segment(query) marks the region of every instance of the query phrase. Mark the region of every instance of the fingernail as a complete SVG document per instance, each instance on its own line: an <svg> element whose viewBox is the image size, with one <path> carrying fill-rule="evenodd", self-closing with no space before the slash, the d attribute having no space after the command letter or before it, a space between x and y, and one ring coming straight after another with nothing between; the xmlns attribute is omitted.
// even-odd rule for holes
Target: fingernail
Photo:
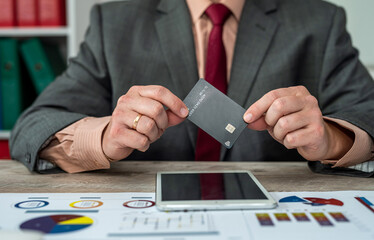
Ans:
<svg viewBox="0 0 374 240"><path fill-rule="evenodd" d="M181 108L180 112L183 117L186 117L188 114L188 110L187 109L183 107L184 108Z"/></svg>
<svg viewBox="0 0 374 240"><path fill-rule="evenodd" d="M244 116L244 120L249 123L252 119L253 115L250 113L249 113Z"/></svg>

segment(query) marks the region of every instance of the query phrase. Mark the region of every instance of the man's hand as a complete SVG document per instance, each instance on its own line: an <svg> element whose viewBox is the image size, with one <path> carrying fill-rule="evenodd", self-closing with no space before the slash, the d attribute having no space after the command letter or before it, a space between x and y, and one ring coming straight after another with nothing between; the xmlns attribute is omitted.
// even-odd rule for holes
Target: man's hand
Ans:
<svg viewBox="0 0 374 240"><path fill-rule="evenodd" d="M102 146L104 154L108 157L114 160L119 160L124 158L131 154L134 149L144 152L149 148L150 144L159 139L164 132L168 127L176 125L182 122L188 116L188 109L182 101L167 89L161 86L134 86L124 95L119 98L117 105L112 115L111 120L103 135ZM165 110L164 106L169 109ZM140 119L138 117L140 113ZM137 125L135 119L137 119Z"/></svg>
<svg viewBox="0 0 374 240"><path fill-rule="evenodd" d="M320 110L316 98L312 96L306 88L302 86L295 87L284 88L273 90L266 94L251 106L248 109L244 115L244 120L249 124L247 128L260 131L268 130L269 134L276 140L284 145L287 149L292 149L296 148L303 157L308 160L340 159L351 147L353 143L352 137L341 128L335 124L324 121Z"/></svg>

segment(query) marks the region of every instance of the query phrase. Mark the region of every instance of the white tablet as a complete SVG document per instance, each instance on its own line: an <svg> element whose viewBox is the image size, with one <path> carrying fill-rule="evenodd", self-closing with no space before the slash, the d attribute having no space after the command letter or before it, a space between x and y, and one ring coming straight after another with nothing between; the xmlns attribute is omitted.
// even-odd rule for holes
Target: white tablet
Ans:
<svg viewBox="0 0 374 240"><path fill-rule="evenodd" d="M253 175L250 171L198 171L193 172L157 172L156 201L156 205L160 210L169 211L196 210L206 210L213 209L218 210L241 209L268 209L277 207L277 203Z"/></svg>

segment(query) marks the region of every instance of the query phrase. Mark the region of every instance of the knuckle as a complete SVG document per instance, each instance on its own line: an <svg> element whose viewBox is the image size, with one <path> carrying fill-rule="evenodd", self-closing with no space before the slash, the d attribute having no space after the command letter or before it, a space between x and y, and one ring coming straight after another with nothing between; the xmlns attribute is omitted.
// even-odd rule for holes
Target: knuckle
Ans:
<svg viewBox="0 0 374 240"><path fill-rule="evenodd" d="M310 111L310 115L311 119L317 120L322 119L322 114L320 110L318 109L320 108L314 108L314 109Z"/></svg>
<svg viewBox="0 0 374 240"><path fill-rule="evenodd" d="M311 145L310 145L309 149L311 149L313 151L318 151L319 147L319 145L317 144L313 144Z"/></svg>
<svg viewBox="0 0 374 240"><path fill-rule="evenodd" d="M151 114L153 118L155 118L159 116L163 113L164 109L162 105L161 104L157 104L153 109Z"/></svg>
<svg viewBox="0 0 374 240"><path fill-rule="evenodd" d="M269 96L273 101L278 98L279 94L277 90L273 90L268 93Z"/></svg>
<svg viewBox="0 0 374 240"><path fill-rule="evenodd" d="M279 130L274 130L273 134L276 139L276 140L281 141L282 141L282 131L278 129Z"/></svg>
<svg viewBox="0 0 374 240"><path fill-rule="evenodd" d="M300 91L305 92L306 91L306 87L302 85L298 85L297 87L296 85L296 89Z"/></svg>
<svg viewBox="0 0 374 240"><path fill-rule="evenodd" d="M278 124L279 124L279 128L283 131L286 131L289 127L289 120L287 118L283 117L284 118L279 119Z"/></svg>
<svg viewBox="0 0 374 240"><path fill-rule="evenodd" d="M273 104L275 108L278 112L282 111L282 109L284 109L286 103L284 99L282 98L278 98L280 99L276 99Z"/></svg>
<svg viewBox="0 0 374 240"><path fill-rule="evenodd" d="M146 133L147 131L147 133L152 131L156 126L155 122L152 120L147 120L147 122L145 124L144 129Z"/></svg>
<svg viewBox="0 0 374 240"><path fill-rule="evenodd" d="M142 148L142 149L147 147L149 145L149 141L147 137L144 136L140 136L138 142L140 147L138 148Z"/></svg>
<svg viewBox="0 0 374 240"><path fill-rule="evenodd" d="M303 96L310 95L310 94L306 87L302 85L298 85L298 86L291 87L291 90L296 93L296 96Z"/></svg>
<svg viewBox="0 0 374 240"><path fill-rule="evenodd" d="M123 95L119 97L117 101L117 106L125 102L125 95Z"/></svg>
<svg viewBox="0 0 374 240"><path fill-rule="evenodd" d="M148 144L148 145L142 148L138 149L138 150L142 152L146 152L148 150L150 146L150 144Z"/></svg>
<svg viewBox="0 0 374 240"><path fill-rule="evenodd" d="M162 134L163 135L165 131L164 129L159 129L158 134L155 140L156 140L160 138L161 138Z"/></svg>
<svg viewBox="0 0 374 240"><path fill-rule="evenodd" d="M135 85L131 87L130 88L128 92L139 92L140 90L140 86Z"/></svg>
<svg viewBox="0 0 374 240"><path fill-rule="evenodd" d="M293 136L289 135L288 134L285 138L284 144L287 149L292 149L295 147L293 147L295 142L295 138Z"/></svg>
<svg viewBox="0 0 374 240"><path fill-rule="evenodd" d="M324 135L324 131L325 133L324 128L324 126L319 124L318 124L314 127L314 131L317 138L322 138Z"/></svg>
<svg viewBox="0 0 374 240"><path fill-rule="evenodd" d="M308 95L305 100L307 101L307 103L313 106L318 106L318 101L314 96L310 95Z"/></svg>
<svg viewBox="0 0 374 240"><path fill-rule="evenodd" d="M120 105L128 103L132 99L129 94L125 94L125 95L120 96L117 102L117 106Z"/></svg>
<svg viewBox="0 0 374 240"><path fill-rule="evenodd" d="M297 91L302 93L303 94L309 94L309 92L306 87L302 85L298 85L297 87L296 85L296 89Z"/></svg>
<svg viewBox="0 0 374 240"><path fill-rule="evenodd" d="M161 86L156 86L155 88L154 86L153 94L157 97L162 97L165 93L165 88Z"/></svg>

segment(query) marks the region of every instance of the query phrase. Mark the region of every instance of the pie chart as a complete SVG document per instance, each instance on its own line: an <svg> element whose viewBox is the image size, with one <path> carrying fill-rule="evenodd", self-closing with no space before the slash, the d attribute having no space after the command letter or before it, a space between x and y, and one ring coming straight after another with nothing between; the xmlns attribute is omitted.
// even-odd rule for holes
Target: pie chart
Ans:
<svg viewBox="0 0 374 240"><path fill-rule="evenodd" d="M88 227L92 225L94 221L90 218L85 216L77 215L49 215L51 216L46 216L32 219L25 222L20 225L20 229L23 229L39 231L48 234L55 234L66 233L80 230Z"/></svg>

